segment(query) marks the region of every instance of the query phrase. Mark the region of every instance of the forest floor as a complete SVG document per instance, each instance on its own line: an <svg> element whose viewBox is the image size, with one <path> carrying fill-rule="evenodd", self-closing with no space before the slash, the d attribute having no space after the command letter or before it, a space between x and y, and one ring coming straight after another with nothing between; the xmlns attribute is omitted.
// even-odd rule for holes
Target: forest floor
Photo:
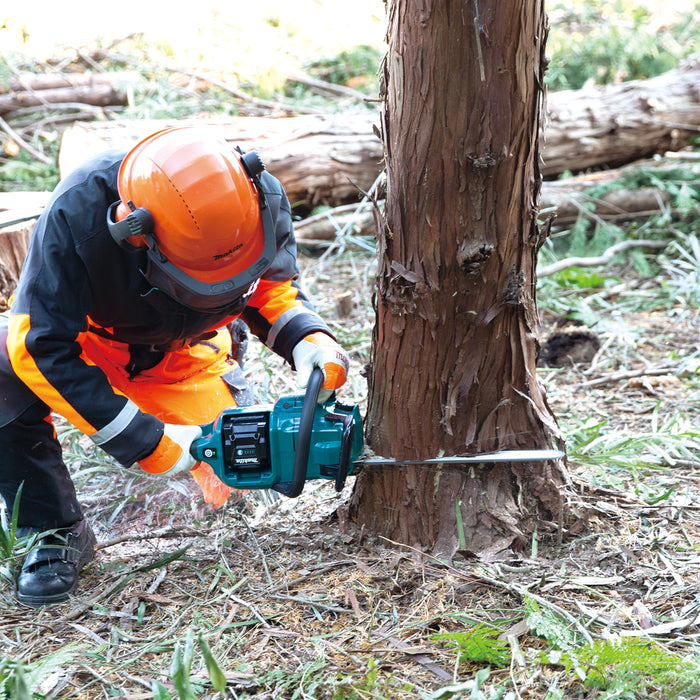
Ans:
<svg viewBox="0 0 700 700"><path fill-rule="evenodd" d="M67 603L36 611L16 604L10 583L0 583L0 641L6 675L8 659L21 660L25 686L38 697L81 698L348 698L541 698L698 697L700 616L700 459L677 459L674 467L635 467L612 458L567 464L584 521L573 536L563 530L560 543L534 540L529 551L482 560L444 562L358 531L343 516L354 478L338 496L331 484L309 484L300 499L283 499L267 505L250 497L216 510L202 504L190 480L164 484L105 462L69 431L65 448L84 508L99 538L96 559L83 573L78 594ZM592 362L580 366L538 370L564 434L587 432L620 440L662 432L681 415L698 427L698 380L684 375L682 363L697 356L700 315L674 308L624 314L613 332L601 333L602 346ZM352 352L354 381L347 389L349 399L362 401L364 380L359 376L370 344L372 256L364 253L324 258L302 254L301 263L310 292ZM253 345L246 368L261 398L295 391L292 374ZM647 450L645 440L628 449Z"/></svg>

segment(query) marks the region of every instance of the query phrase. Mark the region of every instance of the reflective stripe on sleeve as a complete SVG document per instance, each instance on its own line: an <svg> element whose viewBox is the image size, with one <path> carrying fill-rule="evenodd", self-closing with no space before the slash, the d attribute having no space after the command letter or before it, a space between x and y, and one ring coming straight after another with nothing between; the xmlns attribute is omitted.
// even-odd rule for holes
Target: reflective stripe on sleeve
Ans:
<svg viewBox="0 0 700 700"><path fill-rule="evenodd" d="M126 429L139 412L139 408L133 402L129 400L121 411L112 421L97 432L90 436L94 443L99 446L116 437Z"/></svg>
<svg viewBox="0 0 700 700"><path fill-rule="evenodd" d="M266 340L266 344L270 347L274 345L278 335L281 331L292 319L301 314L306 314L320 321L320 318L318 314L302 306L297 306L290 308L281 314L272 325L268 333Z"/></svg>

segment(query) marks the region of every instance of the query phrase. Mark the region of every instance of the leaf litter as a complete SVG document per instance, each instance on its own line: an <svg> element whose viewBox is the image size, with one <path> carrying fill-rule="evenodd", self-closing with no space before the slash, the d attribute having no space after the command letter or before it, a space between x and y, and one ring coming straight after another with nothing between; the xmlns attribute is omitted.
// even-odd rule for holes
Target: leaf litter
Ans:
<svg viewBox="0 0 700 700"><path fill-rule="evenodd" d="M557 538L541 535L529 552L484 562L457 554L450 563L356 530L344 514L354 478L339 495L330 483L310 483L298 500L244 499L215 510L200 503L195 486L186 480L164 483L117 467L92 450L88 441L68 429L63 433L67 456L86 513L99 537L96 558L83 573L77 595L64 604L34 611L15 602L10 582L0 583L0 688L17 688L19 674L27 691L43 697L82 698L232 697L237 698L482 698L697 697L700 624L700 453L668 447L624 461L569 460L572 485L587 510L580 528ZM699 315L662 310L626 313L625 322L638 330L632 348L620 337L605 343L591 364L540 370L550 404L564 432L628 438L653 431L681 416L698 429L698 379L670 370L665 381L622 376L621 372L649 371L697 355ZM300 255L309 290L351 351L354 380L343 397L363 404L365 389L359 375L368 357L371 328L371 259L364 253L319 261L308 250ZM245 368L262 402L296 390L293 376L274 357L252 344Z"/></svg>

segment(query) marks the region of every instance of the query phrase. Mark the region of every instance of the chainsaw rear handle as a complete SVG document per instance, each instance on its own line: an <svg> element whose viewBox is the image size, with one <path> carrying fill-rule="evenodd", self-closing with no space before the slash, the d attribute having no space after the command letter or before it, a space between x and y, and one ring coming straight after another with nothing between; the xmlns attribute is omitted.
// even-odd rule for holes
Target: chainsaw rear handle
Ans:
<svg viewBox="0 0 700 700"><path fill-rule="evenodd" d="M312 372L308 381L301 412L299 428L297 439L292 481L275 484L272 489L290 498L298 497L302 492L306 481L307 469L310 451L314 417L319 395L324 382L324 373L319 367L315 367Z"/></svg>

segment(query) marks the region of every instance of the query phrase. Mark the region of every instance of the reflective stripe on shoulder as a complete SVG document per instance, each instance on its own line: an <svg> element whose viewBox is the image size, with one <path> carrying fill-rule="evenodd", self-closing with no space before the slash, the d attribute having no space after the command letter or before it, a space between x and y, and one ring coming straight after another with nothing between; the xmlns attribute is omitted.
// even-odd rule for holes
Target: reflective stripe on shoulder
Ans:
<svg viewBox="0 0 700 700"><path fill-rule="evenodd" d="M139 413L139 409L133 402L129 400L121 411L112 421L97 432L90 436L93 442L98 446L103 444L116 437L125 430Z"/></svg>
<svg viewBox="0 0 700 700"><path fill-rule="evenodd" d="M281 314L272 325L268 333L266 340L267 347L272 347L281 331L292 319L301 314L306 314L316 319L321 320L318 314L302 306L296 306L291 308L290 308Z"/></svg>

